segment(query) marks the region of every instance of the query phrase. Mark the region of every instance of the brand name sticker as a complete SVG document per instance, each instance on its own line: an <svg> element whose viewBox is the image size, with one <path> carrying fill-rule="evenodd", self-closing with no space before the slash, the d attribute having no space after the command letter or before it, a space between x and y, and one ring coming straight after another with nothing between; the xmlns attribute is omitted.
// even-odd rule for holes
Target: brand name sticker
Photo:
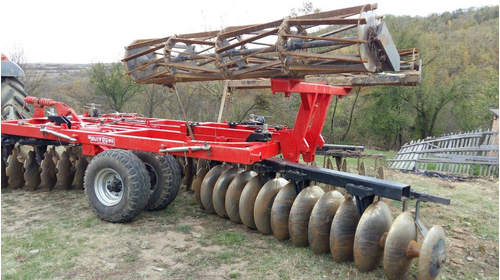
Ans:
<svg viewBox="0 0 500 280"><path fill-rule="evenodd" d="M95 136L89 135L88 138L89 140L92 144L107 145L115 146L115 138L104 136Z"/></svg>

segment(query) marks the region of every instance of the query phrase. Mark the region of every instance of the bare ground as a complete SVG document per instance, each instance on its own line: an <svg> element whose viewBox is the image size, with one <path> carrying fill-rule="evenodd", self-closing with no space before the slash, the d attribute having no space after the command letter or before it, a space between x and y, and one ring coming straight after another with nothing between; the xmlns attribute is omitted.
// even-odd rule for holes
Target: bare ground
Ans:
<svg viewBox="0 0 500 280"><path fill-rule="evenodd" d="M42 192L15 191L8 189L2 191L1 201L2 241L2 279L31 279L35 278L58 279L273 279L370 279L383 278L383 268L367 274L358 272L353 263L335 264L329 255L314 256L308 248L294 248L289 241L279 242L272 236L265 236L253 230L214 215L208 215L193 203L189 193L183 190L171 206L160 212L143 212L132 223L116 224L104 222L97 218L89 207L83 192L78 190ZM498 181L474 180L467 182L452 182L389 171L388 179L408 183L419 190L452 198L452 206L426 204L422 211L422 219L429 227L434 224L442 225L447 230L448 264L440 275L440 279L498 279ZM418 260L414 262L407 279L416 279ZM399 212L400 202L389 202L395 217Z"/></svg>

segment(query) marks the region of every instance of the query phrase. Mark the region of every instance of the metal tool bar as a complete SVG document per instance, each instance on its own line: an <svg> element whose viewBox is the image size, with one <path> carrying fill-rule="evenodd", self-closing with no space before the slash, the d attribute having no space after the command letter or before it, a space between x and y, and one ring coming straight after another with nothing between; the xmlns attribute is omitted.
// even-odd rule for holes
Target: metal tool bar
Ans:
<svg viewBox="0 0 500 280"><path fill-rule="evenodd" d="M40 130L43 133L48 133L60 138L62 138L68 140L72 142L76 142L77 140L77 139L66 135L55 131L49 130L45 127L41 127Z"/></svg>
<svg viewBox="0 0 500 280"><path fill-rule="evenodd" d="M318 167L310 166L298 163L289 162L282 159L270 158L256 164L257 165L264 165L264 167L260 166L255 167L257 168L270 170L284 174L291 173L297 178L323 183L336 186L346 189L348 184L359 186L363 186L368 191L367 196L372 195L380 196L400 201L410 197L411 191L410 185L403 184L380 179L337 171Z"/></svg>
<svg viewBox="0 0 500 280"><path fill-rule="evenodd" d="M341 145L329 144L325 144L322 148L318 147L316 150L316 154L319 155L326 155L328 151L334 150L351 151L356 151L363 152L364 150L364 146Z"/></svg>
<svg viewBox="0 0 500 280"><path fill-rule="evenodd" d="M418 199L419 201L428 202L432 202L446 205L450 205L451 201L451 199L443 197L432 195L425 193L418 192L412 189L410 192L410 198L414 199Z"/></svg>

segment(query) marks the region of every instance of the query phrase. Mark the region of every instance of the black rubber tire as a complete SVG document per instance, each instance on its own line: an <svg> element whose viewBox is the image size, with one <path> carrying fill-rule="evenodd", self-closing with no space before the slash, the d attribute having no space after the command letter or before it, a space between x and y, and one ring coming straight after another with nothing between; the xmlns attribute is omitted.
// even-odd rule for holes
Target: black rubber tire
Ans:
<svg viewBox="0 0 500 280"><path fill-rule="evenodd" d="M145 166L138 157L128 150L112 149L103 152L94 157L90 162L85 172L84 181L85 194L91 206L96 214L102 219L111 222L128 222L138 215L144 208L148 202L149 194L148 186L149 184L149 176ZM101 169L109 168L116 172L122 180L123 191L123 195L118 204L111 206L104 205L98 198L95 191L94 184L96 177Z"/></svg>
<svg viewBox="0 0 500 280"><path fill-rule="evenodd" d="M24 90L24 84L20 80L15 77L2 77L1 86L1 108L2 120L25 119L29 118L31 114L30 113L31 110L29 106L24 104L24 98L28 95Z"/></svg>
<svg viewBox="0 0 500 280"><path fill-rule="evenodd" d="M147 185L150 190L150 196L147 204L143 210L154 211L162 210L172 203L178 194L181 181L181 173L177 161L173 156L169 155L162 156L155 153L139 151L133 151L145 165L149 175L150 175L150 183ZM156 178L152 178L152 176L156 176ZM156 182L156 186L151 186L155 184Z"/></svg>

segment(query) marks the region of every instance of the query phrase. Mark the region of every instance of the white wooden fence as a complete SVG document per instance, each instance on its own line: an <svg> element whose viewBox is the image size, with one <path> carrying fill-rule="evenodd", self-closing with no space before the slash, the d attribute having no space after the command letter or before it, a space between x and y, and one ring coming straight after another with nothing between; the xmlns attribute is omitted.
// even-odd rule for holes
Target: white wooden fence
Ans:
<svg viewBox="0 0 500 280"><path fill-rule="evenodd" d="M389 163L389 168L403 170L418 170L422 171L426 170L446 173L485 177L494 176L498 177L499 171L499 144L498 131L484 131L478 130L465 133L444 135L437 138L430 138L414 141L408 144L403 145L395 158Z"/></svg>

